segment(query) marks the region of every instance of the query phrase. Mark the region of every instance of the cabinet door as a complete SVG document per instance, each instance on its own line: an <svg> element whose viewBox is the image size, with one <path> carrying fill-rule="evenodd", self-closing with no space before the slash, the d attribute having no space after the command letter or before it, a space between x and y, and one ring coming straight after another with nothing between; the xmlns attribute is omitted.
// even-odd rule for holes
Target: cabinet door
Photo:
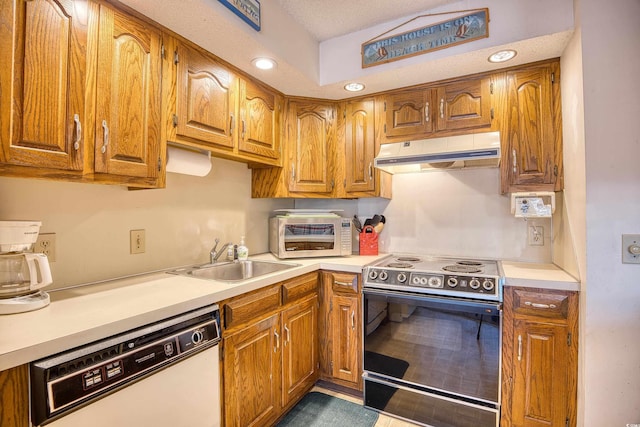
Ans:
<svg viewBox="0 0 640 427"><path fill-rule="evenodd" d="M220 64L210 55L180 43L177 49L177 58L178 62L176 90L177 96L177 135L196 140L212 147L233 148L235 144L233 132L236 126L235 117L237 94L237 78L231 71Z"/></svg>
<svg viewBox="0 0 640 427"><path fill-rule="evenodd" d="M359 314L357 297L339 295L334 294L331 299L332 310L331 315L332 326L331 330L332 338L332 376L335 378L357 384L359 380L359 368L360 352L358 334Z"/></svg>
<svg viewBox="0 0 640 427"><path fill-rule="evenodd" d="M96 172L125 176L154 178L158 176L161 138L161 33L155 28L111 8L100 6L100 28L98 46L95 164Z"/></svg>
<svg viewBox="0 0 640 427"><path fill-rule="evenodd" d="M507 150L508 161L504 164L508 172L508 182L503 187L503 191L553 190L560 165L555 159L557 151L561 149L561 137L559 132L556 140L554 133L554 109L559 107L554 106L551 64L520 71L511 71L506 73L507 103L506 131L502 134L503 144Z"/></svg>
<svg viewBox="0 0 640 427"><path fill-rule="evenodd" d="M358 101L347 102L346 107L345 140L345 192L370 191L375 191L375 175L373 167L375 152L374 113L374 99L367 99Z"/></svg>
<svg viewBox="0 0 640 427"><path fill-rule="evenodd" d="M331 193L335 184L333 174L333 159L335 155L336 121L336 106L332 103L325 103L301 101L291 101L288 106L287 117L287 146L290 153L290 170L289 191L294 192Z"/></svg>
<svg viewBox="0 0 640 427"><path fill-rule="evenodd" d="M568 384L569 361L568 330L566 325L548 324L516 319L514 333L514 347L516 351L514 358L512 409L512 425L519 427L532 427L541 426L564 427L569 419L567 411L568 405L567 400L569 395Z"/></svg>
<svg viewBox="0 0 640 427"><path fill-rule="evenodd" d="M20 165L67 170L81 170L83 166L83 137L82 126L86 126L85 108L87 24L87 2L64 0L16 0L2 2L0 13L0 66L0 162Z"/></svg>
<svg viewBox="0 0 640 427"><path fill-rule="evenodd" d="M224 399L225 425L234 427L257 426L269 425L280 415L280 380L281 376L280 359L281 336L279 326L280 315L275 315L224 338Z"/></svg>
<svg viewBox="0 0 640 427"><path fill-rule="evenodd" d="M468 80L450 83L437 88L437 127L438 131L448 130L471 129L491 125L491 111L490 82L489 78L474 80Z"/></svg>
<svg viewBox="0 0 640 427"><path fill-rule="evenodd" d="M318 318L317 310L318 304L316 295L313 297L282 312L283 343L282 347L283 371L282 407L284 407L301 397L316 382L318 375L318 336L317 332Z"/></svg>
<svg viewBox="0 0 640 427"><path fill-rule="evenodd" d="M2 404L0 407L0 426L7 427L26 427L31 425L29 421L29 378L28 365L23 365L0 372L0 401Z"/></svg>
<svg viewBox="0 0 640 427"><path fill-rule="evenodd" d="M281 146L280 142L281 136L281 114L283 97L278 94L250 81L243 79L240 82L240 137L238 147L239 151L275 160L280 160Z"/></svg>
<svg viewBox="0 0 640 427"><path fill-rule="evenodd" d="M430 89L423 89L419 90L400 92L387 95L384 100L384 112L385 122L383 131L387 142L400 141L415 138L424 138L434 130L433 123L431 118L432 110Z"/></svg>

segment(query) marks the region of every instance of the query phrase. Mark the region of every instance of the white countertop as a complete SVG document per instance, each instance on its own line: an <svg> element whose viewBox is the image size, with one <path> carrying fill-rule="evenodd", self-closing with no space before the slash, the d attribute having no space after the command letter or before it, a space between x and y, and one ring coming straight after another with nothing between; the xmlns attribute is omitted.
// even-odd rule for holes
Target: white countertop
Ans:
<svg viewBox="0 0 640 427"><path fill-rule="evenodd" d="M382 254L376 256L360 256L290 260L285 261L300 265L284 271L268 274L236 284L168 274L163 272L152 273L95 284L50 292L52 302L49 306L32 312L0 316L0 371L83 345L195 309L281 281L320 269L327 270L361 273L362 267L388 255ZM502 262L507 285L569 290L579 290L579 284L577 280L553 264L541 264L510 262ZM269 253L250 257L259 260L280 261Z"/></svg>
<svg viewBox="0 0 640 427"><path fill-rule="evenodd" d="M503 261L501 262L505 278L505 285L510 286L530 287L561 290L576 291L580 290L580 282L574 277L554 264L538 263L528 263Z"/></svg>
<svg viewBox="0 0 640 427"><path fill-rule="evenodd" d="M316 258L284 261L301 265L287 270L244 281L240 284L207 280L163 273L152 273L90 285L50 292L52 304L41 309L25 313L0 316L0 371L139 327L278 282L320 269L361 273L363 266L387 255L382 254L378 256L359 256L328 258ZM249 257L260 260L279 261L269 253Z"/></svg>

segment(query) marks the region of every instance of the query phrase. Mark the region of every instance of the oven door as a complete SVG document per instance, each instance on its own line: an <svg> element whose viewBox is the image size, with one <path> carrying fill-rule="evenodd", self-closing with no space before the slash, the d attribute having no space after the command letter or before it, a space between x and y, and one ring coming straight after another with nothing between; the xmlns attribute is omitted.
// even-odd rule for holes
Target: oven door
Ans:
<svg viewBox="0 0 640 427"><path fill-rule="evenodd" d="M376 409L429 425L440 426L495 426L499 417L501 353L501 303L488 302L364 288L364 337L365 404ZM468 413L475 424L462 424L462 413ZM451 405L459 409L452 412ZM487 420L478 424L480 419Z"/></svg>

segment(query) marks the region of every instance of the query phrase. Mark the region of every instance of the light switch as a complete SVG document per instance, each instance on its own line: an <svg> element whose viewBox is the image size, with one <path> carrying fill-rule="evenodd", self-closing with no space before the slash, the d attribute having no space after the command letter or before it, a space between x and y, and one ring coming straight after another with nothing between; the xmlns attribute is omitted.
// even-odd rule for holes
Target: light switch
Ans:
<svg viewBox="0 0 640 427"><path fill-rule="evenodd" d="M627 263L640 264L640 234L622 234L622 262Z"/></svg>

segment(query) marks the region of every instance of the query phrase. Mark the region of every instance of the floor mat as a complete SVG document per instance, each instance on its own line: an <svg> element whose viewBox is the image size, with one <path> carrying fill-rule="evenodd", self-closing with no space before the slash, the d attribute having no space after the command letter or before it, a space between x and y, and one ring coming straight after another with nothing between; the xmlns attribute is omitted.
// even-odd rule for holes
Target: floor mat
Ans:
<svg viewBox="0 0 640 427"><path fill-rule="evenodd" d="M401 379L409 366L409 362L370 351L365 351L365 370ZM380 384L373 382L369 382L365 387L365 404L370 407L376 408L380 410L384 410L387 404L396 392L396 388Z"/></svg>
<svg viewBox="0 0 640 427"><path fill-rule="evenodd" d="M319 392L310 392L295 406L291 410L277 425L279 427L337 427L341 426L356 427L373 427L378 419L378 413L372 410L364 408L362 405L351 402Z"/></svg>

